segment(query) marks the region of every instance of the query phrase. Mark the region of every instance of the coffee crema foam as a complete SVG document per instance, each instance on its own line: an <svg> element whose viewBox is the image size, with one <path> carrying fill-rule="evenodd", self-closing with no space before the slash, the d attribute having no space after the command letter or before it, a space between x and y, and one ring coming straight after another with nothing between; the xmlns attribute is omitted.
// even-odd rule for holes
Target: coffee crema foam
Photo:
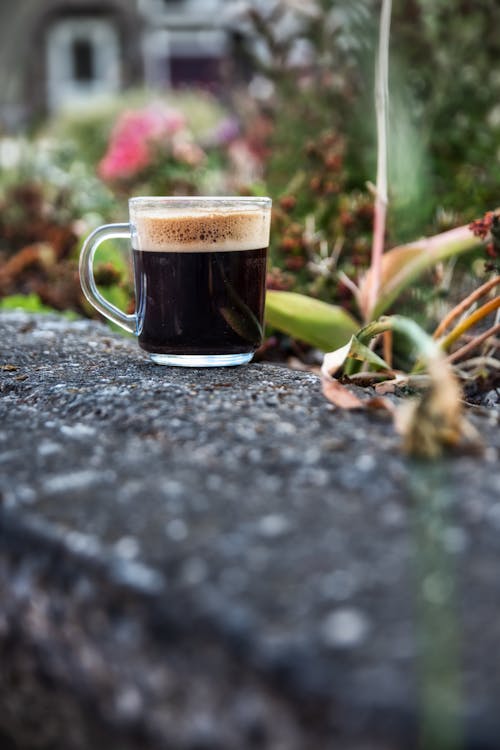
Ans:
<svg viewBox="0 0 500 750"><path fill-rule="evenodd" d="M240 251L267 248L269 241L270 211L255 211L195 213L149 214L139 214L134 217L135 230L133 236L133 245L135 250L154 252L193 252Z"/></svg>

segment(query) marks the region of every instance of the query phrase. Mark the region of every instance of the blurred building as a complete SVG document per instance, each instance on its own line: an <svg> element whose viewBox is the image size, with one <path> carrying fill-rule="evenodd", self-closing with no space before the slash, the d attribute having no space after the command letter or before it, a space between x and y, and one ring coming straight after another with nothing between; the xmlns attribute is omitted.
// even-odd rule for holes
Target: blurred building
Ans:
<svg viewBox="0 0 500 750"><path fill-rule="evenodd" d="M11 129L51 112L97 100L131 86L171 87L197 84L214 87L221 83L225 65L232 55L235 36L224 21L225 0L0 0L0 127Z"/></svg>

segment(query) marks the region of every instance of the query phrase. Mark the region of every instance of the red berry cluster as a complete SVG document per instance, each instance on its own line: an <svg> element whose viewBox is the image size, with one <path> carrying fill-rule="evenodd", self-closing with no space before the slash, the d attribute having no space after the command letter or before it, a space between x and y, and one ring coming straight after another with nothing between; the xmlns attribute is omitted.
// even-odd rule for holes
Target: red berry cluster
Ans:
<svg viewBox="0 0 500 750"><path fill-rule="evenodd" d="M485 247L488 258L486 265L486 270L498 270L500 266L500 212L496 211L489 211L480 219L474 221L468 226L474 235L481 238L486 243Z"/></svg>
<svg viewBox="0 0 500 750"><path fill-rule="evenodd" d="M334 211L345 181L344 168L344 157L345 145L343 139L336 133L329 130L319 135L316 140L307 142L304 147L305 160L305 180L298 186L296 195L288 194L281 197L273 212L274 233L280 238L277 250L281 256L281 263L286 270L292 273L298 273L302 271L313 254L318 251L317 240L311 241L306 232L305 217L316 214L318 205L330 206ZM323 232L332 228L321 225L315 228Z"/></svg>
<svg viewBox="0 0 500 750"><path fill-rule="evenodd" d="M333 131L328 131L320 136L317 142L310 141L306 144L305 151L313 170L309 183L310 190L318 196L332 196L340 193L344 183L343 167L345 146L341 137Z"/></svg>
<svg viewBox="0 0 500 750"><path fill-rule="evenodd" d="M294 287L294 278L289 274L285 273L280 269L274 266L267 274L266 283L267 290L288 291Z"/></svg>
<svg viewBox="0 0 500 750"><path fill-rule="evenodd" d="M297 199L291 195L286 195L280 199L279 203L273 213L273 223L277 234L280 238L279 247L280 254L283 258L282 262L285 268L289 271L296 272L301 270L306 264L306 259L304 237L304 228L302 224L293 220L292 215L297 205Z"/></svg>
<svg viewBox="0 0 500 750"><path fill-rule="evenodd" d="M318 134L316 138L307 142L304 147L303 169L290 183L293 187L276 202L273 211L273 235L276 243L272 249L273 261L282 269L281 277L274 270L268 278L268 289L292 288L312 296L339 303L348 308L352 302L352 291L338 282L338 272L342 271L352 278L369 265L373 219L373 196L357 191L346 191L347 172L345 165L345 140L338 134L329 130Z"/></svg>
<svg viewBox="0 0 500 750"><path fill-rule="evenodd" d="M484 240L485 240L489 233L490 233L495 215L495 212L489 211L480 219L474 221L469 225L469 229L473 232L474 235L479 237Z"/></svg>
<svg viewBox="0 0 500 750"><path fill-rule="evenodd" d="M355 193L343 196L340 202L338 220L336 228L338 233L344 237L344 256L355 268L368 266L369 260L374 213L373 199L369 194Z"/></svg>

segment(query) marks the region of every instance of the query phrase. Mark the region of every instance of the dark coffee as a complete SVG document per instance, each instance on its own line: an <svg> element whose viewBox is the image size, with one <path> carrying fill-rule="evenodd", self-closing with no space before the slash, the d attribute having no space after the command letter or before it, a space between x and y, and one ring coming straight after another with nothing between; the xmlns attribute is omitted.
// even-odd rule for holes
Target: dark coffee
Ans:
<svg viewBox="0 0 500 750"><path fill-rule="evenodd" d="M189 250L159 251L155 249L134 250L134 262L140 346L148 352L163 354L189 355L198 354L230 354L252 352L261 344L264 310L267 249L206 250Z"/></svg>
<svg viewBox="0 0 500 750"><path fill-rule="evenodd" d="M179 356L227 356L251 354L261 344L265 300L266 250L269 240L269 211L253 207L249 210L214 210L201 205L190 211L176 210L140 213L136 215L132 239L134 255L138 333L140 346L151 354Z"/></svg>

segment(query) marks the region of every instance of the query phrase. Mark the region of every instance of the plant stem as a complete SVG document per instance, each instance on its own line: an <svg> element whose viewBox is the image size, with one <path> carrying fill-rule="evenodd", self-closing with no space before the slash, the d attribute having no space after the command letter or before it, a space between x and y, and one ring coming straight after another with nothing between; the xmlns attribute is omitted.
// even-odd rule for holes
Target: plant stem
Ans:
<svg viewBox="0 0 500 750"><path fill-rule="evenodd" d="M478 366L484 370L485 366L493 370L500 370L500 361L496 358L491 357L487 356L478 356L459 363L459 372L467 371L472 369L477 371Z"/></svg>
<svg viewBox="0 0 500 750"><path fill-rule="evenodd" d="M468 226L466 225L445 232L394 248L385 253L382 258L382 285L379 290L375 308L368 315L368 303L372 286L372 273L370 269L359 284L359 292L356 298L360 309L367 320L377 318L385 312L405 289L424 272L442 261L469 252L480 245L481 241L473 235Z"/></svg>
<svg viewBox="0 0 500 750"><path fill-rule="evenodd" d="M453 321L463 313L475 302L485 295L492 289L499 285L500 285L500 276L497 276L481 286L457 305L450 311L439 325L433 334L434 338L439 338Z"/></svg>
<svg viewBox="0 0 500 750"><path fill-rule="evenodd" d="M393 336L392 331L388 331L384 333L383 340L383 356L384 360L388 363L391 368L392 366L392 356L393 340Z"/></svg>
<svg viewBox="0 0 500 750"><path fill-rule="evenodd" d="M435 360L442 358L442 354L438 345L417 323L410 319L402 316L395 315L391 316L384 316L362 328L357 335L358 340L365 345L373 338L378 335L387 331L397 332L403 335L407 338L416 346L419 355L423 357L427 361L431 359Z"/></svg>
<svg viewBox="0 0 500 750"><path fill-rule="evenodd" d="M474 338L465 345L450 355L446 360L450 363L456 362L469 354L486 340L500 332L500 324L496 324L480 335Z"/></svg>
<svg viewBox="0 0 500 750"><path fill-rule="evenodd" d="M478 322L491 313L500 308L500 296L498 296L482 306L454 328L439 344L442 350L446 350L469 329Z"/></svg>
<svg viewBox="0 0 500 750"><path fill-rule="evenodd" d="M381 283L382 269L382 257L384 249L388 198L388 126L389 86L389 47L392 0L382 0L382 4L375 86L375 97L377 132L377 153L378 157L374 223L371 263L372 282L368 307L368 319L375 307Z"/></svg>
<svg viewBox="0 0 500 750"><path fill-rule="evenodd" d="M399 333L407 338L415 347L417 356L425 363L430 385L421 400L397 411L397 426L404 438L404 450L411 455L434 459L440 457L446 448L457 447L464 439L475 445L479 445L477 432L463 418L460 387L454 375L451 365L447 362L439 344L416 323L412 320L400 315L383 317L369 324L357 334L358 341L365 343L375 336L388 330Z"/></svg>

